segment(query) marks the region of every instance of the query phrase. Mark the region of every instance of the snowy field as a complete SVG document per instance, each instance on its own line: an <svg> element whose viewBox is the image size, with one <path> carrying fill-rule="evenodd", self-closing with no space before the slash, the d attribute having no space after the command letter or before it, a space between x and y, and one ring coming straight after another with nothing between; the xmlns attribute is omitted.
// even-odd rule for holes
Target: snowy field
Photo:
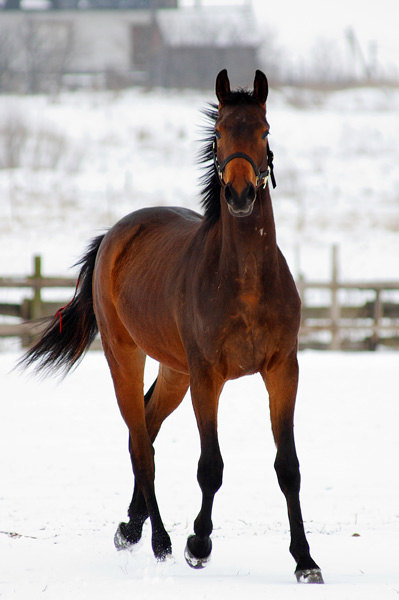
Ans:
<svg viewBox="0 0 399 600"><path fill-rule="evenodd" d="M0 597L7 599L141 599L284 599L385 600L398 598L399 485L397 475L398 440L397 431L397 353L343 354L305 352L300 355L301 379L296 416L296 436L302 474L302 503L306 528L313 555L323 569L326 586L298 586L294 576L294 562L288 552L289 537L285 504L273 470L274 450L264 389L259 377L245 378L227 385L220 400L220 441L225 464L224 484L216 497L214 513L213 558L207 568L200 572L189 569L182 553L200 504L200 491L196 481L196 465L199 454L198 436L189 396L165 424L156 442L157 488L161 511L174 546L173 559L158 565L152 556L149 527L136 551L115 552L112 539L119 520L125 518L132 485L127 446L127 432L117 409L109 373L101 353L90 353L78 369L62 382L40 381L11 371L18 357L16 353L1 354L2 401L0 405L1 482L0 505ZM148 369L147 386L155 375L153 362Z"/></svg>
<svg viewBox="0 0 399 600"><path fill-rule="evenodd" d="M116 599L205 598L385 600L399 597L398 542L399 538L398 423L397 385L398 354L387 352L363 354L302 353L300 387L296 417L296 437L303 478L302 505L312 554L323 570L326 586L298 586L294 578L285 505L273 471L274 452L265 394L260 378L243 379L225 386L220 409L221 447L225 462L224 484L215 501L212 563L202 572L193 572L185 563L182 552L200 505L200 491L195 478L200 445L189 398L166 423L156 443L158 500L174 546L173 560L158 565L152 557L148 527L137 551L117 553L113 547L113 534L120 520L125 519L132 486L125 428L117 408L109 373L101 353L90 353L76 372L60 383L10 372L20 355L15 344L0 343L2 394L0 421L0 597L7 599ZM69 267L80 256L88 240L131 210L144 206L168 204L199 208L196 164L201 106L214 99L212 93L131 90L119 93L64 94L55 98L0 97L0 275L24 275L31 272L32 255L42 253L46 275L71 274ZM294 272L300 268L307 276L328 279L331 243L340 244L341 277L353 279L397 279L399 274L399 121L397 115L398 89L361 89L329 93L288 89L270 90L268 109L278 188L272 193L279 242ZM154 364L148 365L147 386L154 378ZM13 298L2 290L2 301Z"/></svg>
<svg viewBox="0 0 399 600"><path fill-rule="evenodd" d="M207 102L215 100L214 93L182 92L138 89L115 93L110 92L63 94L56 98L0 96L0 274L28 274L31 270L32 254L43 254L45 272L49 274L70 274L69 267L82 252L87 240L114 223L118 218L139 207L155 205L176 205L199 209L198 169L196 161L203 118L200 112ZM342 278L356 279L397 278L399 274L399 170L399 121L397 117L399 89L369 88L333 92L311 91L283 88L269 91L268 116L271 127L270 143L275 155L275 169L278 187L272 192L279 242L295 273L300 268L309 278L328 278L331 244L339 243Z"/></svg>

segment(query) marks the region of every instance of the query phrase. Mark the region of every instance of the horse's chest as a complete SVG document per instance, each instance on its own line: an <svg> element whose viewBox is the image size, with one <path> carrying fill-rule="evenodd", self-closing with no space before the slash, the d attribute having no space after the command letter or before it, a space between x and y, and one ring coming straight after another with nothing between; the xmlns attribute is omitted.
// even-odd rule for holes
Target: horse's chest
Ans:
<svg viewBox="0 0 399 600"><path fill-rule="evenodd" d="M228 378L234 378L261 371L268 356L288 346L292 347L295 343L299 321L299 307L296 296L282 293L275 289L266 291L253 287L252 289L240 290L235 299L223 303L223 308L215 313L210 312L204 319L207 323L205 334L202 340L210 363L218 366L219 370Z"/></svg>
<svg viewBox="0 0 399 600"><path fill-rule="evenodd" d="M208 344L209 352L214 354L211 362L218 364L221 370L225 372L230 377L238 377L242 375L259 371L262 367L265 359L266 349L271 332L266 312L254 299L246 298L244 303L239 302L228 318L221 318L219 322L215 324L213 331L208 329Z"/></svg>
<svg viewBox="0 0 399 600"><path fill-rule="evenodd" d="M248 254L244 262L244 266L239 273L220 283L217 288L208 289L201 297L207 297L206 309L202 305L195 317L190 322L195 325L191 332L197 340L193 346L197 348L207 362L217 368L227 378L234 378L261 371L268 356L288 346L294 347L299 323L299 302L295 287L287 275L284 281L286 285L281 284L282 277L265 276L259 269L254 255Z"/></svg>
<svg viewBox="0 0 399 600"><path fill-rule="evenodd" d="M249 322L245 319L239 318L234 320L221 333L221 337L219 361L224 370L232 376L237 376L258 371L264 362L265 358L266 340L267 336L265 327L261 327L257 324Z"/></svg>

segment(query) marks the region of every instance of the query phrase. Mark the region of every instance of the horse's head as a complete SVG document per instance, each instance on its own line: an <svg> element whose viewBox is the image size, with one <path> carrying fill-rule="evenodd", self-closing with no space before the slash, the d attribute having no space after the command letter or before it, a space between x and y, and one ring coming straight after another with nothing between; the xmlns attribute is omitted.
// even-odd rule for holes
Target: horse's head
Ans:
<svg viewBox="0 0 399 600"><path fill-rule="evenodd" d="M223 70L218 74L216 82L216 94L219 101L218 115L215 127L215 136L214 153L215 163L223 189L224 197L231 215L238 217L247 217L252 213L258 189L266 186L269 170L272 155L267 144L267 136L270 129L266 119L266 100L268 92L268 84L266 76L260 71L256 71L253 92L231 91L227 71Z"/></svg>

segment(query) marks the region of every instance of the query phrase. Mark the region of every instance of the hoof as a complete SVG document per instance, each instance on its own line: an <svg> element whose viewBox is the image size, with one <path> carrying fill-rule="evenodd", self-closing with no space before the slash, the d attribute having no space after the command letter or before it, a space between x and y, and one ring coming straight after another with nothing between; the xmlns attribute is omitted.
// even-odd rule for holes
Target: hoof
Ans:
<svg viewBox="0 0 399 600"><path fill-rule="evenodd" d="M212 548L212 542L208 537L207 544L206 556L195 556L188 546L196 540L196 536L193 535L188 538L184 553L185 560L190 567L196 569L200 569L205 568L210 561Z"/></svg>
<svg viewBox="0 0 399 600"><path fill-rule="evenodd" d="M135 521L131 519L128 523L122 522L119 525L114 537L114 543L117 550L122 550L126 549L131 548L138 543L141 539L144 520L137 520Z"/></svg>
<svg viewBox="0 0 399 600"><path fill-rule="evenodd" d="M152 544L153 552L155 557L158 562L162 562L171 557L172 553L172 546L171 541L169 536L166 532L162 532L162 534L154 535L152 540Z"/></svg>
<svg viewBox="0 0 399 600"><path fill-rule="evenodd" d="M154 551L154 555L157 561L160 562L164 562L168 560L168 559L172 557L172 547L171 545L161 550Z"/></svg>
<svg viewBox="0 0 399 600"><path fill-rule="evenodd" d="M325 584L322 575L321 570L317 568L308 569L300 570L295 572L298 583L315 584Z"/></svg>
<svg viewBox="0 0 399 600"><path fill-rule="evenodd" d="M184 553L184 556L187 563L191 568L196 569L200 569L205 568L210 561L210 555L207 557L203 558L199 558L194 556L189 549L187 545L186 545Z"/></svg>
<svg viewBox="0 0 399 600"><path fill-rule="evenodd" d="M124 527L125 523L120 523L118 527L114 536L114 542L115 548L119 551L131 548L134 544L128 540L124 533Z"/></svg>

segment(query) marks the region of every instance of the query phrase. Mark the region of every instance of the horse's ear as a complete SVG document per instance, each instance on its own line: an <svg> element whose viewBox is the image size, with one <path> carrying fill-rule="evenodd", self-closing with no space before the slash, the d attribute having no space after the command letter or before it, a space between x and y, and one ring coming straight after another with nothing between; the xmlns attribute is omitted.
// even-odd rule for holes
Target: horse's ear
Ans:
<svg viewBox="0 0 399 600"><path fill-rule="evenodd" d="M265 105L268 94L268 82L266 77L264 73L260 70L256 70L254 82L254 96L263 107Z"/></svg>
<svg viewBox="0 0 399 600"><path fill-rule="evenodd" d="M230 93L230 84L226 68L218 73L216 81L216 96L222 106L226 98Z"/></svg>

